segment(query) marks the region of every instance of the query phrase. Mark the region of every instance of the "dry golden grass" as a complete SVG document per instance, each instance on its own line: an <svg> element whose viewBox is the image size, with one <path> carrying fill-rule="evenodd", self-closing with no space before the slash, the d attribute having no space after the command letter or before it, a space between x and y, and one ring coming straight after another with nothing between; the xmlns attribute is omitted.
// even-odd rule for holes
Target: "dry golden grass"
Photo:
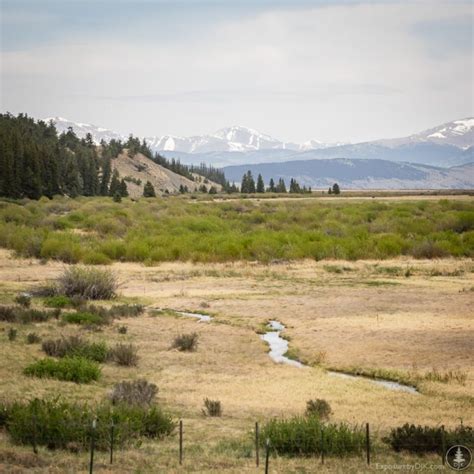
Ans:
<svg viewBox="0 0 474 474"><path fill-rule="evenodd" d="M33 326L20 326L17 341L8 343L5 332L1 333L0 393L2 398L25 398L61 393L74 400L101 400L116 382L124 379L145 378L159 386L158 401L185 422L186 456L185 469L190 472L255 472L253 459L226 445L225 440L239 439L250 443L249 434L256 420L263 421L269 417L301 414L309 398L324 398L332 405L334 420L355 423L370 423L378 439L391 427L407 422L452 427L462 418L465 424L473 425L472 312L474 297L473 261L466 260L418 261L397 259L383 262L306 262L268 265L241 263L215 265L171 263L148 267L132 264L113 264L121 284L120 299L143 302L151 307L210 312L215 318L210 324L200 323L190 318L147 314L117 321L100 333L86 334L89 338L132 342L139 347L139 368L124 368L105 363L101 382L90 385L31 379L22 375L22 368L41 354L38 345L25 345L24 338ZM454 383L420 382L420 395L391 391L364 380L350 381L331 376L321 367L299 369L274 364L267 355L267 348L256 332L269 319L277 319L286 325L291 348L298 351L303 359L312 362L323 352L326 365L341 368L355 366L411 372L416 368L420 375L434 367L441 371L458 369L469 374L465 385ZM100 472L134 472L141 465L141 472L178 472L176 437L160 442L148 442L138 449L117 453L117 467L108 471L105 454L99 454ZM16 291L25 290L57 275L64 266L60 264L14 259L5 251L0 252L0 289L3 301L11 301ZM41 451L41 456L49 466L43 472L63 472L67 468L86 470L87 456ZM272 459L272 472L314 472L320 468L317 459ZM187 332L198 332L200 345L195 353L185 353L169 349L174 336ZM330 472L366 472L363 459L337 460L329 459L323 470ZM217 419L202 417L201 408L205 397L221 400L224 415ZM74 333L78 329L70 326L59 327L55 321L36 325L35 331L44 336ZM378 462L390 463L419 461L415 457L390 453L378 441ZM13 448L3 436L0 451L29 452L21 448ZM440 463L437 457L424 457L422 463ZM117 334L119 324L129 327L126 335ZM410 277L403 275L409 267Z"/></svg>

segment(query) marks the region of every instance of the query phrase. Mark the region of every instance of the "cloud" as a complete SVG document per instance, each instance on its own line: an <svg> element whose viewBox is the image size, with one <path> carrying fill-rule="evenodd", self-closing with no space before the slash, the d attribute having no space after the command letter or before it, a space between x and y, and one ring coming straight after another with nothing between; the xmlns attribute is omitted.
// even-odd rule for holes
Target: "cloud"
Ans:
<svg viewBox="0 0 474 474"><path fill-rule="evenodd" d="M432 55L429 48L452 50L457 40L449 28L437 35L424 25L450 24L471 18L470 4L453 3L450 8L437 8L431 3L413 3L359 4L338 4L325 7L267 8L243 15L223 14L215 21L194 25L186 35L154 34L161 26L160 17L142 16L128 26L113 31L97 29L86 35L65 36L64 40L19 51L8 51L3 54L2 72L5 104L21 105L28 111L28 100L41 110L41 105L32 95L68 110L45 110L44 115L70 113L71 119L89 113L98 114L84 119L112 127L116 124L124 128L141 127L140 134L170 133L191 134L238 122L295 140L301 140L314 136L328 140L367 139L374 135L396 135L421 128L462 115L469 115L465 104L472 100L472 47L456 48L456 53ZM180 30L193 21L183 8ZM122 111L120 119L114 111L118 107ZM380 120L390 116L388 123ZM174 29L167 24L166 31Z"/></svg>

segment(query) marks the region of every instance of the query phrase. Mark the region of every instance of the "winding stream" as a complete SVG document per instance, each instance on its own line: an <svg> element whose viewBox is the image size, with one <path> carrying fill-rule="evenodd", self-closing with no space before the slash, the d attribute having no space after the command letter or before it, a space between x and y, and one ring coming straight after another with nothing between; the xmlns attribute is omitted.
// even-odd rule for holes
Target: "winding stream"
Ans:
<svg viewBox="0 0 474 474"><path fill-rule="evenodd" d="M269 331L260 337L269 344L270 348L269 356L276 362L286 364L299 368L308 367L298 361L288 358L285 355L288 350L288 341L281 337L281 333L286 327L278 321L272 319L268 324ZM390 390L400 391L415 394L419 393L416 388L393 381L382 379L374 379L367 377L348 374L332 371L328 371L329 375L351 380L365 380Z"/></svg>
<svg viewBox="0 0 474 474"><path fill-rule="evenodd" d="M184 312L180 311L176 311L176 313L183 316L190 317L198 319L198 322L210 322L212 318L211 316L203 314L197 313Z"/></svg>

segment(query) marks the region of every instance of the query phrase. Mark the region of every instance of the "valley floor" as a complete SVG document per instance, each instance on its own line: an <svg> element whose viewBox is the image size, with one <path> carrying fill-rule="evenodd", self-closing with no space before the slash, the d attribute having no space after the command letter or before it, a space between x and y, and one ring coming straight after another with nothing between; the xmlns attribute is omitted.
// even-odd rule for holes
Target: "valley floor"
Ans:
<svg viewBox="0 0 474 474"><path fill-rule="evenodd" d="M469 259L417 260L402 259L352 262L326 261L281 262L269 265L238 262L223 264L166 263L151 267L130 263L116 263L110 266L120 279L120 300L147 304L145 315L121 320L88 337L110 341L128 340L138 346L140 359L137 369L121 368L105 364L101 381L90 386L24 377L21 370L41 354L40 348L21 342L32 326L18 326L18 341L8 342L6 335L7 323L1 323L0 398L31 398L60 393L69 399L98 401L103 399L116 381L143 377L159 386L158 401L184 422L185 435L185 462L181 469L177 461L177 438L145 443L137 449L119 452L113 469L107 467L105 453L97 454L98 472L255 472L251 434L255 421L265 422L268 418L303 414L307 399L323 398L331 404L334 420L357 424L370 423L376 440L373 464L414 464L418 462L439 467L440 457L396 455L379 440L391 428L408 422L417 424L455 426L461 418L464 424L473 425L474 379L472 310L474 302L474 263ZM8 251L0 250L0 303L10 303L19 291L26 291L60 274L65 264L13 258ZM35 472L87 471L88 456L40 450L39 461L32 460L31 450L15 447L0 432L0 471L39 462ZM327 460L323 467L317 459L272 458L270 472L367 472L363 459ZM258 337L268 320L278 320L286 326L283 335L289 339L290 354L312 366L303 369L275 364L267 355L268 346ZM392 391L365 380L348 380L327 374L326 368L350 371L379 369L399 374L405 380L418 380L419 394ZM198 332L200 345L195 353L182 353L169 348L176 334ZM465 383L424 381L421 376L434 369L440 372L459 371L467 376ZM35 330L42 336L77 333L77 328L49 322L36 325ZM209 324L170 313L155 313L153 307L208 313L214 318ZM206 419L200 411L205 397L222 401L223 417ZM127 325L128 334L118 335L117 325Z"/></svg>

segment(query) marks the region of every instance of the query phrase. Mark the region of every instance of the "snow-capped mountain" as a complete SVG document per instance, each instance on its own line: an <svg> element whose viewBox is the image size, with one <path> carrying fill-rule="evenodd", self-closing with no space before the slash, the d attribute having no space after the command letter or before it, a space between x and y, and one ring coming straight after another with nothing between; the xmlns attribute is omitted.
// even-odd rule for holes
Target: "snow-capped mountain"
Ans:
<svg viewBox="0 0 474 474"><path fill-rule="evenodd" d="M76 135L80 138L85 138L88 132L91 134L95 143L99 144L101 140L108 142L113 139L118 139L122 140L126 137L114 131L91 124L76 122L71 121L65 118L59 117L51 117L43 119L44 122L48 122L52 121L55 125L59 133L67 132L68 128L72 127Z"/></svg>
<svg viewBox="0 0 474 474"><path fill-rule="evenodd" d="M233 126L220 129L211 134L205 135L185 137L166 135L162 136L140 137L145 139L153 151L172 151L190 153L229 152L241 152L278 149L300 151L323 148L337 145L335 144L325 144L316 140L310 140L302 144L281 141L252 129L241 126ZM94 140L98 144L103 138L106 142L115 139L125 139L128 138L116 132L90 124L74 122L61 117L51 117L43 120L48 122L53 121L60 133L72 127L80 139L84 137L90 132Z"/></svg>
<svg viewBox="0 0 474 474"><path fill-rule="evenodd" d="M407 137L392 139L385 139L376 141L376 143L391 147L410 144L428 142L446 145L452 145L465 150L474 144L474 117L452 121Z"/></svg>
<svg viewBox="0 0 474 474"><path fill-rule="evenodd" d="M251 163L264 163L303 160L341 158L368 159L382 159L391 161L416 163L444 167L449 167L474 162L474 117L453 121L407 137L394 139L386 139L354 144L325 144L313 139L301 144L284 142L252 129L240 126L223 128L211 134L187 137L171 136L140 137L146 140L152 151L161 153L167 157L180 159L184 164L198 164L202 162L219 167ZM102 139L109 142L112 138L124 140L128 138L116 132L90 124L78 123L59 117L55 117L44 120L53 120L59 132L66 131L71 126L79 137L84 137L90 132L95 142L99 143Z"/></svg>

